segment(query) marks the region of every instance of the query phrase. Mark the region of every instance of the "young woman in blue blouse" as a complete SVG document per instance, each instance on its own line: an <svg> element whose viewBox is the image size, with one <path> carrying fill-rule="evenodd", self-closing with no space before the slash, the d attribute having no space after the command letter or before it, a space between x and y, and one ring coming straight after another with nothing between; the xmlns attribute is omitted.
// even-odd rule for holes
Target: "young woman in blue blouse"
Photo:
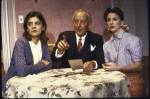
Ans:
<svg viewBox="0 0 150 99"><path fill-rule="evenodd" d="M47 26L46 23L45 19L41 13L39 12L31 11L25 18L23 28L24 26L24 30L23 37L17 40L14 46L13 53L11 60L10 66L6 75L3 77L2 82L2 92L4 93L6 90L5 85L8 80L14 76L18 76L23 77L28 75L29 74L34 74L45 71L50 69L52 65L52 62L50 57L49 50L47 45L47 41L48 39L45 34Z"/></svg>
<svg viewBox="0 0 150 99"><path fill-rule="evenodd" d="M109 8L107 8L104 15L104 19L107 23L108 29L112 34L112 37L103 45L105 64L102 64L103 68L104 69L110 71L120 71L125 73L129 79L131 83L131 87L129 87L129 90L131 94L131 97L142 97L143 85L144 81L140 73L140 72L142 69L142 51L143 47L142 42L138 37L126 32L121 28L124 23L124 14L119 8L115 7L113 9Z"/></svg>

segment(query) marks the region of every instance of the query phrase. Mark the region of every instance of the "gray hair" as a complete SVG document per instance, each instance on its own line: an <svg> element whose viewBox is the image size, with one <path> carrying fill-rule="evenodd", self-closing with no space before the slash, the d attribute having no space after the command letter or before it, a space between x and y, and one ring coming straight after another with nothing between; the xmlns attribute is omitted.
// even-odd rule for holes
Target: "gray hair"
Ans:
<svg viewBox="0 0 150 99"><path fill-rule="evenodd" d="M88 23L91 23L92 21L92 19L89 13L86 11L82 9L78 9L80 10L76 10L73 15L72 20L73 23L75 15L77 12L83 12L87 13L88 17Z"/></svg>

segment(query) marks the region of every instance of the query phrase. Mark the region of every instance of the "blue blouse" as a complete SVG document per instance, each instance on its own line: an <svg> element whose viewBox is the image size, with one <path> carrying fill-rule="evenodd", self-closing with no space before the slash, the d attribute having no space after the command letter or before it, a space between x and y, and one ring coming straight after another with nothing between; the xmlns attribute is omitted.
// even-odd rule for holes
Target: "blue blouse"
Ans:
<svg viewBox="0 0 150 99"><path fill-rule="evenodd" d="M18 39L15 44L13 51L13 54L11 59L10 66L8 69L8 70L7 74L3 77L2 82L2 90L4 93L6 89L4 87L7 81L14 76L18 76L23 77L28 75L29 74L33 74L45 71L50 69L52 65L52 62L50 57L49 50L47 44L48 43L44 44L41 45L42 49L42 59L43 59L50 62L51 63L47 66L42 62L40 61L36 64L34 65L32 53L29 43L23 36L22 38Z"/></svg>
<svg viewBox="0 0 150 99"><path fill-rule="evenodd" d="M142 42L138 37L126 32L122 29L121 29L118 34L116 38L115 38L112 36L109 41L106 42L103 47L104 53L104 55L105 63L110 62L114 62L118 64L118 66L122 66L133 65L134 63L134 61L141 61L142 59L142 51L143 47Z"/></svg>

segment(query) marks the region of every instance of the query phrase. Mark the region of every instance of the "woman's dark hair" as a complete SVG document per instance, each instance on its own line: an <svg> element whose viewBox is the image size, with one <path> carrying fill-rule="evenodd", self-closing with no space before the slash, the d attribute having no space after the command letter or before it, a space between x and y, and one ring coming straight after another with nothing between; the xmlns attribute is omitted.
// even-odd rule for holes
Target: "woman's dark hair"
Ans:
<svg viewBox="0 0 150 99"><path fill-rule="evenodd" d="M113 9L109 8L107 8L104 14L104 19L107 23L107 17L109 13L113 13L117 14L122 21L124 21L124 14L121 9L117 8L119 7L114 7Z"/></svg>
<svg viewBox="0 0 150 99"><path fill-rule="evenodd" d="M23 38L24 36L26 40L27 39L29 41L33 40L32 39L30 34L28 33L27 28L27 23L29 19L36 16L42 23L43 26L45 26L45 30L42 30L42 32L40 36L41 43L44 44L49 40L48 36L47 38L45 34L47 26L45 19L41 13L39 12L31 11L30 14L29 12L25 18L23 27L24 29Z"/></svg>

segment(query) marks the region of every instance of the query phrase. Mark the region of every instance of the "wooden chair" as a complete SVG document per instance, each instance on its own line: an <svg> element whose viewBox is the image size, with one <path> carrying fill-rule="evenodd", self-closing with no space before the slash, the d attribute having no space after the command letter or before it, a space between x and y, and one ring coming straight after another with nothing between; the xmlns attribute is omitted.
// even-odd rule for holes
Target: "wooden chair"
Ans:
<svg viewBox="0 0 150 99"><path fill-rule="evenodd" d="M1 61L1 80L5 75L5 73L3 63Z"/></svg>

